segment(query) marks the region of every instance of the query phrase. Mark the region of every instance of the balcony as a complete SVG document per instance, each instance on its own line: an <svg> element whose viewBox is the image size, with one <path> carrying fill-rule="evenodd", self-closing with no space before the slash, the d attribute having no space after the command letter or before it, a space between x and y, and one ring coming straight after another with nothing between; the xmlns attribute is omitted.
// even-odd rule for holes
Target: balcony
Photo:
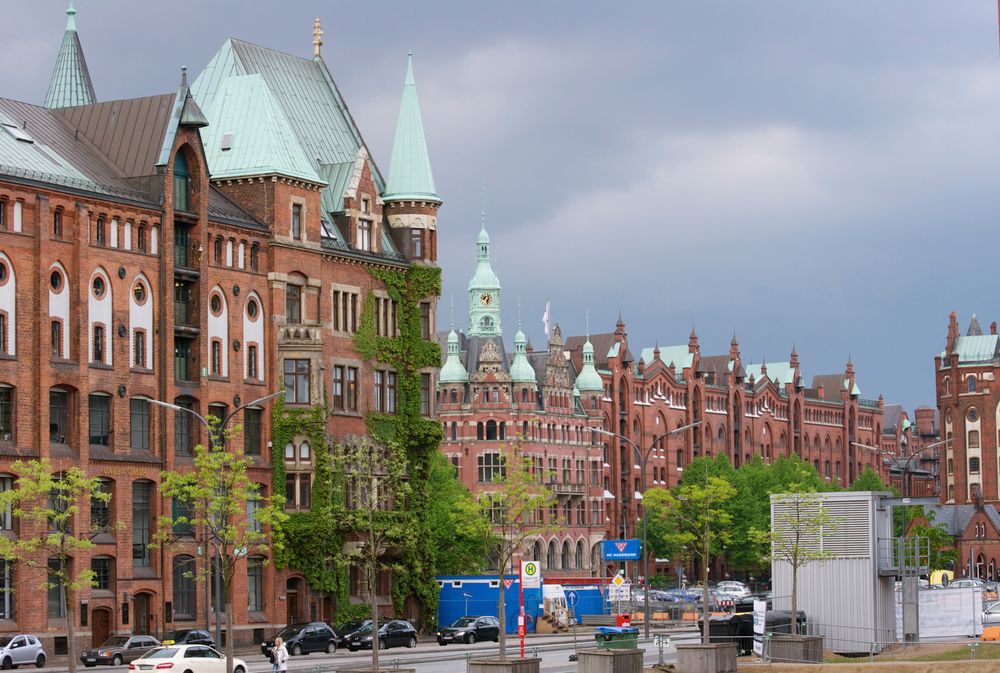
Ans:
<svg viewBox="0 0 1000 673"><path fill-rule="evenodd" d="M553 483L549 485L552 492L557 495L574 495L581 496L586 493L586 485L582 483Z"/></svg>
<svg viewBox="0 0 1000 673"><path fill-rule="evenodd" d="M925 537L909 537L899 538L879 538L877 542L877 552L878 568L880 576L925 575L930 572L930 540Z"/></svg>

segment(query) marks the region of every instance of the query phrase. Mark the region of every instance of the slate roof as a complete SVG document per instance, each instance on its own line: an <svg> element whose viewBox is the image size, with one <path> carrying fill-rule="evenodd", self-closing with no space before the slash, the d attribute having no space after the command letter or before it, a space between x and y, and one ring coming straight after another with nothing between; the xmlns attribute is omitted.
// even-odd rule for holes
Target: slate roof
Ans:
<svg viewBox="0 0 1000 673"><path fill-rule="evenodd" d="M678 345L674 346L660 347L660 359L664 365L669 367L673 362L678 371L682 369L691 367L693 363L693 353L690 352L687 345ZM643 348L640 356L648 366L654 359L654 348Z"/></svg>
<svg viewBox="0 0 1000 673"><path fill-rule="evenodd" d="M597 368L606 368L610 354L616 348L615 333L590 334L589 338L594 349L594 363ZM577 359L582 357L582 349L588 337L584 335L567 337L564 344L564 350L570 351L573 355L573 362L578 365ZM634 361L631 352L625 352L624 361Z"/></svg>
<svg viewBox="0 0 1000 673"><path fill-rule="evenodd" d="M925 505L924 510L929 513L934 512L933 525L944 524L946 531L953 536L960 536L976 512L976 505L972 504L962 505ZM992 505L986 505L986 510L993 509Z"/></svg>
<svg viewBox="0 0 1000 673"><path fill-rule="evenodd" d="M822 385L824 388L824 400L840 400L840 391L846 390L850 380L842 374L831 374L829 375L814 375L810 389L816 391ZM851 395L857 395L861 392L856 389L849 391Z"/></svg>
<svg viewBox="0 0 1000 673"><path fill-rule="evenodd" d="M894 436L901 417L903 412L902 406L897 404L893 404L884 406L882 415L883 427L882 431L884 435L890 435Z"/></svg>
<svg viewBox="0 0 1000 673"><path fill-rule="evenodd" d="M698 372L704 375L711 375L709 383L715 385L724 385L730 372L732 371L733 362L728 354L724 355L704 356L699 359ZM743 371L739 371L736 376L741 376ZM661 361L662 359L662 350L661 352Z"/></svg>

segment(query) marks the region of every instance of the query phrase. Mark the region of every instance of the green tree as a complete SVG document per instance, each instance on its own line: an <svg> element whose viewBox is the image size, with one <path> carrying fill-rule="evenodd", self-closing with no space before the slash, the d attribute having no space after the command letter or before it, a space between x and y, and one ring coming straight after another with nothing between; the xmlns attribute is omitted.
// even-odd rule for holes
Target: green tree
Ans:
<svg viewBox="0 0 1000 673"><path fill-rule="evenodd" d="M687 561L699 559L701 567L703 620L705 624L703 632L703 643L710 643L709 616L708 574L712 556L721 552L730 539L729 528L733 518L726 506L736 494L735 488L724 478L707 474L703 483L687 482L688 478L672 491L656 488L647 491L644 500L647 511L647 522L653 522L654 535L650 537L651 546L658 556L678 557Z"/></svg>
<svg viewBox="0 0 1000 673"><path fill-rule="evenodd" d="M464 512L474 509L475 502L469 490L458 480L455 468L445 456L438 452L431 459L428 482L426 487L428 494L428 524L431 532L435 569L438 574L476 574L482 570L487 554L487 542L492 531L489 522L478 516L470 520L465 520Z"/></svg>
<svg viewBox="0 0 1000 673"><path fill-rule="evenodd" d="M101 490L99 478L88 478L80 468L73 467L55 474L48 459L15 462L11 470L18 475L13 489L0 492L0 507L9 508L13 516L21 522L17 537L0 536L0 558L31 568L44 568L47 573L45 582L39 588L47 590L59 589L66 613L69 672L75 672L77 661L74 628L76 618L74 592L94 586L94 572L82 562L74 563L74 556L93 547L91 528L80 528L75 520L82 499L89 505L91 500L109 502L110 494Z"/></svg>
<svg viewBox="0 0 1000 673"><path fill-rule="evenodd" d="M540 514L549 510L555 501L554 494L543 484L546 474L533 472L531 457L521 454L519 441L508 445L502 451L501 468L494 477L491 484L462 519L469 522L467 532L479 531L489 557L497 562L499 583L498 616L500 622L499 657L506 658L506 647L504 575L508 568L513 571L512 558L521 550L528 539L559 529L553 522L541 523ZM479 522L488 524L485 528Z"/></svg>
<svg viewBox="0 0 1000 673"><path fill-rule="evenodd" d="M922 537L928 539L930 555L929 563L931 570L952 568L958 559L959 553L954 536L948 533L945 524L935 524L935 511L928 511L922 506L910 507L911 524L906 532L908 536Z"/></svg>
<svg viewBox="0 0 1000 673"><path fill-rule="evenodd" d="M832 516L822 504L822 497L814 491L794 491L775 499L773 518L770 529L752 530L751 535L758 543L770 545L770 559L787 563L791 567L792 577L791 610L793 617L797 614L797 582L799 570L810 563L822 561L832 557L832 553L822 548L822 536L833 534L839 525L839 519Z"/></svg>
<svg viewBox="0 0 1000 673"><path fill-rule="evenodd" d="M851 491L895 491L895 489L889 487L882 481L877 472L867 465L848 489Z"/></svg>
<svg viewBox="0 0 1000 673"><path fill-rule="evenodd" d="M365 439L352 444L339 446L336 459L346 477L348 516L351 521L351 529L360 537L360 544L352 556L364 571L367 581L370 616L372 623L372 670L379 671L379 650L381 646L377 605L379 571L391 567L388 554L391 548L403 548L408 537L410 519L403 506L411 492L405 459L395 445L383 447Z"/></svg>
<svg viewBox="0 0 1000 673"><path fill-rule="evenodd" d="M188 525L205 531L209 546L217 557L222 581L222 600L225 607L225 624L229 635L226 639L226 672L232 673L234 655L232 585L238 565L252 553L280 552L281 543L280 528L287 518L283 510L283 496L275 494L269 497L262 497L257 484L249 477L248 470L255 463L254 459L226 449L224 442L216 441L218 449L210 450L201 445L196 446L192 471L183 472L165 471L161 473L160 494L173 500L178 506L169 515L161 516L154 540L157 545L173 543L172 531L176 525ZM236 433L238 428L225 433L220 432L218 419L209 416L211 437ZM192 575L203 581L210 581L211 573L207 567L200 571L192 571ZM252 517L247 513L250 501L255 505Z"/></svg>

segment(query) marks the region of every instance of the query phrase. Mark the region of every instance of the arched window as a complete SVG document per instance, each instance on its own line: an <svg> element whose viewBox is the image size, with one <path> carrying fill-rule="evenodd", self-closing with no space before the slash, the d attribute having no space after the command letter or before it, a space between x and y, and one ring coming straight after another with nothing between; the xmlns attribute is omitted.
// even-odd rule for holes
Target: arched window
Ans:
<svg viewBox="0 0 1000 673"><path fill-rule="evenodd" d="M187 555L178 555L173 558L172 566L173 578L173 611L175 620L191 620L195 619L196 601L196 590L194 576L196 570L194 557Z"/></svg>
<svg viewBox="0 0 1000 673"><path fill-rule="evenodd" d="M550 570L558 569L558 553L555 540L551 540L548 545L546 563L546 568Z"/></svg>
<svg viewBox="0 0 1000 673"><path fill-rule="evenodd" d="M562 569L566 570L573 568L572 561L573 561L570 543L567 539L563 544L562 549Z"/></svg>
<svg viewBox="0 0 1000 673"><path fill-rule="evenodd" d="M976 392L976 378L974 375L970 375L966 378L967 390L970 394Z"/></svg>
<svg viewBox="0 0 1000 673"><path fill-rule="evenodd" d="M175 156L174 167L174 175L173 204L175 210L184 211L188 211L190 207L189 198L189 184L190 178L187 160L182 151L178 151Z"/></svg>
<svg viewBox="0 0 1000 673"><path fill-rule="evenodd" d="M496 421L492 420L488 420L486 423L486 440L497 440L497 425Z"/></svg>

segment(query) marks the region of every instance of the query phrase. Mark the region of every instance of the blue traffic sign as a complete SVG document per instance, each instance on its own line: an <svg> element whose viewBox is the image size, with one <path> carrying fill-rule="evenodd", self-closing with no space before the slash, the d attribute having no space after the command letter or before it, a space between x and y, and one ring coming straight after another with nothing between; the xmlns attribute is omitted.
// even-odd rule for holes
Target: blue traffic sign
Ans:
<svg viewBox="0 0 1000 673"><path fill-rule="evenodd" d="M578 595L576 591L568 591L567 594L567 602L570 607L575 607L578 599Z"/></svg>

